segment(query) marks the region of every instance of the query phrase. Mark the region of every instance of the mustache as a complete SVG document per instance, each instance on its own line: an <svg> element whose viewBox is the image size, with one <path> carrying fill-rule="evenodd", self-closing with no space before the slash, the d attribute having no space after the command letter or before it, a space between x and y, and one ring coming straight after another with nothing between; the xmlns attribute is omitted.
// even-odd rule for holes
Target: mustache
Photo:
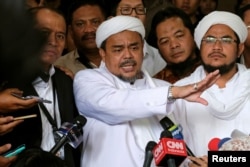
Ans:
<svg viewBox="0 0 250 167"><path fill-rule="evenodd" d="M226 57L225 54L224 54L220 52L213 52L211 53L207 56L211 56L215 54L217 55L221 55L222 57Z"/></svg>
<svg viewBox="0 0 250 167"><path fill-rule="evenodd" d="M92 37L96 38L96 33L95 32L91 32L89 33L85 33L81 38L81 40L86 40L90 38L94 38Z"/></svg>
<svg viewBox="0 0 250 167"><path fill-rule="evenodd" d="M134 59L128 59L126 60L121 63L120 63L119 67L124 67L122 66L130 65L134 66L138 64L137 63Z"/></svg>

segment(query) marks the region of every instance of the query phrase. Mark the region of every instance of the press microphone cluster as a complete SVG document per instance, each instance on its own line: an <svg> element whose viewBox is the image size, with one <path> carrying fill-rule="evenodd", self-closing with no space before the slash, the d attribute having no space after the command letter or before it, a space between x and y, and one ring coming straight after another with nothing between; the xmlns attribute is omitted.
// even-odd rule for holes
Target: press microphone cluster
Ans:
<svg viewBox="0 0 250 167"><path fill-rule="evenodd" d="M229 137L221 138L223 139L218 138L214 138L209 141L208 145L208 149L211 151L243 151L250 150L250 136L236 129L234 130L233 130L231 134L231 138Z"/></svg>
<svg viewBox="0 0 250 167"><path fill-rule="evenodd" d="M145 158L144 162L143 167L150 167L153 158L154 158L156 166L173 167L179 166L186 159L187 155L191 156L195 156L189 148L184 142L182 132L181 134L182 128L179 126L174 124L168 117L165 117L159 121L164 130L161 134L159 143L157 145L156 143L152 141L148 142L148 143L145 150Z"/></svg>
<svg viewBox="0 0 250 167"><path fill-rule="evenodd" d="M58 135L61 136L59 140L55 145L50 151L52 154L56 154L60 148L61 148L67 143L69 143L72 147L76 148L83 140L82 135L82 128L86 123L87 122L86 118L80 115L76 117L72 123L66 122L62 124L62 125L57 132Z"/></svg>

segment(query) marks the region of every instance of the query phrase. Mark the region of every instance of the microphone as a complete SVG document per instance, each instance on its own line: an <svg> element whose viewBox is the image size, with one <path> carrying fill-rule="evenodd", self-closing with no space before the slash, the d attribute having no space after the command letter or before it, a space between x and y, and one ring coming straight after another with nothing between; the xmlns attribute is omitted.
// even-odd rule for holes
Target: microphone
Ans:
<svg viewBox="0 0 250 167"><path fill-rule="evenodd" d="M161 133L161 138L158 144L154 147L153 152L153 154L155 161L156 166L161 166L174 167L178 166L184 161L187 156L186 147L185 148L185 143L183 140L175 139L172 138L172 134L169 131L165 130Z"/></svg>
<svg viewBox="0 0 250 167"><path fill-rule="evenodd" d="M50 151L52 154L56 154L60 148L64 146L67 142L68 143L73 147L76 148L82 141L83 140L82 135L82 131L81 133L82 128L86 123L86 118L80 115L74 119L73 123L66 122L62 124L62 125L57 132L58 135L61 136L61 137L57 143L55 145Z"/></svg>
<svg viewBox="0 0 250 167"><path fill-rule="evenodd" d="M214 138L210 140L208 144L208 150L211 151L218 151L219 148L218 147L219 141L220 143L220 138Z"/></svg>
<svg viewBox="0 0 250 167"><path fill-rule="evenodd" d="M171 132L174 139L178 139L183 140L182 129L180 126L174 124L172 120L167 117L165 117L161 119L160 122L161 126L165 129L163 130L167 130ZM188 155L191 156L195 157L194 153L191 151L189 147L185 144L186 146L186 150Z"/></svg>
<svg viewBox="0 0 250 167"><path fill-rule="evenodd" d="M157 144L157 143L153 141L149 141L146 146L145 151L145 157L143 165L143 167L149 167L151 166L152 158L153 160L153 155L152 151L153 149Z"/></svg>
<svg viewBox="0 0 250 167"><path fill-rule="evenodd" d="M209 141L208 146L209 151L220 151L221 148L224 144L230 140L232 139L228 137L222 139L218 138L214 138Z"/></svg>

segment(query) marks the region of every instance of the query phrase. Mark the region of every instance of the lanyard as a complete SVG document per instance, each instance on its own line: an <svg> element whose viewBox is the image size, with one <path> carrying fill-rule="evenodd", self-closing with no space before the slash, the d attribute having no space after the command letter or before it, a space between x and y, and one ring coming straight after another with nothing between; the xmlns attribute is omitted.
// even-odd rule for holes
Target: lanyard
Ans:
<svg viewBox="0 0 250 167"><path fill-rule="evenodd" d="M55 108L56 110L55 104L56 106L56 99L55 95L56 97L55 93L56 89L55 87L53 78L52 79L53 98L53 106L54 118L55 118L54 120L48 111L46 107L43 103L40 103L38 104L47 118L52 127L53 131L54 132L58 130L56 118L56 112ZM39 94L35 91L37 95Z"/></svg>

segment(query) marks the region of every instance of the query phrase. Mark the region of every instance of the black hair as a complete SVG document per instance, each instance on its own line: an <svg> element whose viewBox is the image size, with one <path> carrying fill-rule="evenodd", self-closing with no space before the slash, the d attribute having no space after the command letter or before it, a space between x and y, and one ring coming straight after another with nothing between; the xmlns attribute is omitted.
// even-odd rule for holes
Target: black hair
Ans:
<svg viewBox="0 0 250 167"><path fill-rule="evenodd" d="M236 3L234 8L235 12L236 14L237 12L241 7L243 0L237 0L237 3Z"/></svg>
<svg viewBox="0 0 250 167"><path fill-rule="evenodd" d="M107 11L105 7L104 3L100 2L102 1L94 0L86 0L82 1L78 0L71 4L67 13L67 23L68 25L72 23L73 15L74 12L79 8L83 6L89 5L94 6L99 6L100 10L101 8L102 15L103 13L105 20L107 17Z"/></svg>
<svg viewBox="0 0 250 167"><path fill-rule="evenodd" d="M110 0L110 2L111 6L109 7L110 13L109 15L112 16L116 16L116 12L119 4L121 1L122 0ZM145 0L142 0L142 3L145 8Z"/></svg>
<svg viewBox="0 0 250 167"><path fill-rule="evenodd" d="M241 16L242 21L244 18L244 13L248 10L250 10L250 4L246 5L245 6L238 9L236 13L240 18Z"/></svg>
<svg viewBox="0 0 250 167"><path fill-rule="evenodd" d="M40 148L30 148L23 151L23 152L19 154L16 160L10 167L67 167L64 161L58 157L51 153L43 150Z"/></svg>
<svg viewBox="0 0 250 167"><path fill-rule="evenodd" d="M36 16L36 15L39 11L43 9L47 9L60 15L64 18L65 22L66 20L65 16L63 12L55 8L53 8L46 6L39 6L37 7L29 8L28 11L29 12L34 16Z"/></svg>
<svg viewBox="0 0 250 167"><path fill-rule="evenodd" d="M147 41L151 46L158 48L157 44L156 27L162 22L168 19L175 17L177 17L181 19L185 27L189 29L190 32L193 36L194 31L194 27L191 21L189 16L182 10L172 6L171 6L157 12L154 16L151 23L151 29L148 36Z"/></svg>

